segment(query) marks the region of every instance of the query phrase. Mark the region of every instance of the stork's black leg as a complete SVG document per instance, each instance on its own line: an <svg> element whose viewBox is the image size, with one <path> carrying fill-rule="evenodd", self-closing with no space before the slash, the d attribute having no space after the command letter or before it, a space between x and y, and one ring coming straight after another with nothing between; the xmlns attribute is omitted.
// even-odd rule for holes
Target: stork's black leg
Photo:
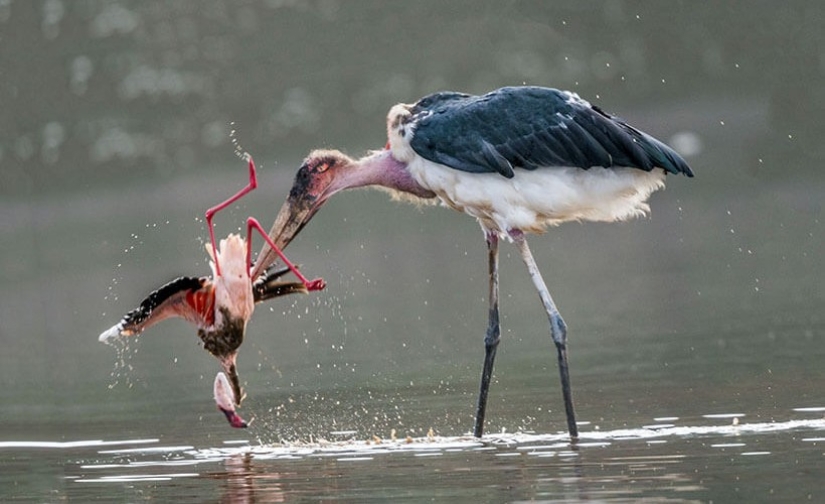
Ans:
<svg viewBox="0 0 825 504"><path fill-rule="evenodd" d="M567 353L567 344L566 326L548 290L532 255L523 233L517 230L510 231L510 235L516 244L528 269L531 278L538 292L548 316L552 337L557 348L559 369L568 427L571 438L576 439L578 435L571 389Z"/></svg>
<svg viewBox="0 0 825 504"><path fill-rule="evenodd" d="M485 356L483 368L474 429L474 437L482 437L486 405L496 351L500 340L499 299L498 262L498 235L493 232L486 232L486 238L488 249L489 283L489 313L488 326L485 338Z"/></svg>

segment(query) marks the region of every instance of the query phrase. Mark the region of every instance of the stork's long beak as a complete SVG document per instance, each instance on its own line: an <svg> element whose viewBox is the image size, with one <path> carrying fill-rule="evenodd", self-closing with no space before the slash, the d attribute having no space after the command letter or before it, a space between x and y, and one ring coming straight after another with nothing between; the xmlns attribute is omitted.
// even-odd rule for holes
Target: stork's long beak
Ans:
<svg viewBox="0 0 825 504"><path fill-rule="evenodd" d="M278 248L283 250L310 220L319 206L316 202L316 198L308 195L295 196L293 192L282 206L269 232L269 237ZM250 278L255 279L262 275L278 258L278 254L265 242L258 255Z"/></svg>

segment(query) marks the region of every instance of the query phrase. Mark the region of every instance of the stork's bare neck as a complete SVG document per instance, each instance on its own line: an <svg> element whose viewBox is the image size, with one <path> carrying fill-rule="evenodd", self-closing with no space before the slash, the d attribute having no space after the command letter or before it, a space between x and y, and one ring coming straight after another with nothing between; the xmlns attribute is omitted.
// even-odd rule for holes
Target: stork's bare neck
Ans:
<svg viewBox="0 0 825 504"><path fill-rule="evenodd" d="M369 186L377 186L387 189L398 191L421 198L434 198L435 194L418 183L410 173L406 162L398 160L391 150L385 149L379 151L375 151L359 159L352 159L338 150L314 150L306 159L303 166L323 172L333 167L337 168L331 175L331 179L328 186L322 194L324 201L334 194L343 190Z"/></svg>

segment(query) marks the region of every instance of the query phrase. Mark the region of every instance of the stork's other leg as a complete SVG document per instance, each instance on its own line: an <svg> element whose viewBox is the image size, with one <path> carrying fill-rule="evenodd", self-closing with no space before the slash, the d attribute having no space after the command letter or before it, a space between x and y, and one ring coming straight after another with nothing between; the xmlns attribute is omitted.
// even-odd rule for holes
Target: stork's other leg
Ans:
<svg viewBox="0 0 825 504"><path fill-rule="evenodd" d="M247 218L247 269L251 268L252 232L253 228L257 230L268 244L276 253L284 263L298 278L308 291L321 290L325 288L325 283L323 279L319 278L310 281L303 275L293 263L289 261L283 252L277 247L264 230L260 223L253 217Z"/></svg>
<svg viewBox="0 0 825 504"><path fill-rule="evenodd" d="M549 319L551 332L558 354L558 362L569 433L574 440L578 435L571 389L568 363L566 326L549 292L537 266L522 231L512 230L509 234L516 244L528 269L531 278L538 292Z"/></svg>
<svg viewBox="0 0 825 504"><path fill-rule="evenodd" d="M488 248L489 292L488 300L489 304L488 326L485 338L485 356L483 368L474 429L474 437L481 437L483 433L484 422L488 393L497 349L500 339L499 296L498 263L498 235L494 232L486 231L486 240Z"/></svg>
<svg viewBox="0 0 825 504"><path fill-rule="evenodd" d="M220 277L221 273L220 265L217 256L217 250L212 221L215 214L224 209L257 187L257 181L255 164L251 156L245 152L244 157L248 160L249 174L249 182L247 186L242 189L233 196L221 203L208 209L205 213L205 217L207 222L216 269L216 275Z"/></svg>

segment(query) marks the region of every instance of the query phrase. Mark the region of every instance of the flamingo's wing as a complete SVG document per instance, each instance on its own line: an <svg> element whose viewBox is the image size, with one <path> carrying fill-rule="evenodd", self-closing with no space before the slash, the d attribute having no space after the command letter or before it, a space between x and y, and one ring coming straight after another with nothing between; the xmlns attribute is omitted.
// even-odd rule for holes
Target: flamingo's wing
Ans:
<svg viewBox="0 0 825 504"><path fill-rule="evenodd" d="M100 335L99 340L104 342L112 338L120 336L129 336L138 334L150 326L170 317L181 317L201 327L212 324L214 317L214 288L209 278L180 277L166 284L149 294L138 307L127 313L120 322Z"/></svg>
<svg viewBox="0 0 825 504"><path fill-rule="evenodd" d="M306 294L308 291L304 284L300 282L286 282L278 281L279 278L290 271L288 267L283 267L268 272L257 279L253 284L253 293L255 303L259 303L273 298L295 293L302 293Z"/></svg>

